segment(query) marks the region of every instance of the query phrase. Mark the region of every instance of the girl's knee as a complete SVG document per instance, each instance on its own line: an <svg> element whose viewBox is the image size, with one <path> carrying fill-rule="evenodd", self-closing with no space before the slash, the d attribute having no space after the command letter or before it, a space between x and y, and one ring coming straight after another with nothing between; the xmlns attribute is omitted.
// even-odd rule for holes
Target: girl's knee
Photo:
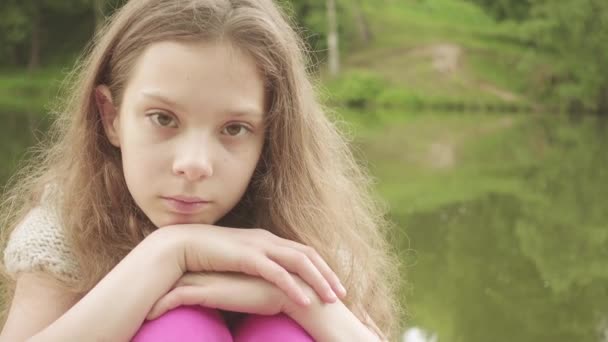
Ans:
<svg viewBox="0 0 608 342"><path fill-rule="evenodd" d="M140 328L132 340L134 342L162 342L173 341L188 342L201 341L224 342L232 342L231 334L221 315L217 310L199 307L200 306L181 306L166 313L154 320L145 322Z"/></svg>
<svg viewBox="0 0 608 342"><path fill-rule="evenodd" d="M295 342L314 342L311 336L297 323L289 317L283 314L270 316L250 315L243 319L236 327L233 332L235 342L282 342L286 341Z"/></svg>

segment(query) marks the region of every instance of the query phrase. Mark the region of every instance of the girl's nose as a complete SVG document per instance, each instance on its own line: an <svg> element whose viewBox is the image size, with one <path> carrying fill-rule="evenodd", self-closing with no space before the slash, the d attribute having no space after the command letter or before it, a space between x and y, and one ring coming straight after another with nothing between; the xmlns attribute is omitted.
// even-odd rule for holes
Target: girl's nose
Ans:
<svg viewBox="0 0 608 342"><path fill-rule="evenodd" d="M189 181L197 181L206 178L211 177L213 173L212 158L211 150L208 145L200 141L187 147L181 146L177 152L173 165L173 173L178 176L184 177Z"/></svg>

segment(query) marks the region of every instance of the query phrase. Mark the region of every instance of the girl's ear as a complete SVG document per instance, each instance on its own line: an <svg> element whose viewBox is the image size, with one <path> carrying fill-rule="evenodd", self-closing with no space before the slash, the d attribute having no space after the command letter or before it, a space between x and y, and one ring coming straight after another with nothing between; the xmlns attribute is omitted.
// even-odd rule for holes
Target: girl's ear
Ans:
<svg viewBox="0 0 608 342"><path fill-rule="evenodd" d="M111 144L117 147L120 147L119 122L118 112L113 104L112 95L109 88L105 85L98 85L95 89L95 99L97 108L107 137Z"/></svg>

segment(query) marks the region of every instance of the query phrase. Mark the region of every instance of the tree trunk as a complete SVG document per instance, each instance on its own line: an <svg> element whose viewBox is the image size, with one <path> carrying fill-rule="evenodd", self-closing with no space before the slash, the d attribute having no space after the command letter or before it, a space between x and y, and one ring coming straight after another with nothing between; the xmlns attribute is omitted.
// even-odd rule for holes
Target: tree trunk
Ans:
<svg viewBox="0 0 608 342"><path fill-rule="evenodd" d="M31 26L30 54L27 69L28 67L28 71L32 71L38 69L40 65L41 39L41 17L39 9L35 9L31 19Z"/></svg>
<svg viewBox="0 0 608 342"><path fill-rule="evenodd" d="M339 54L338 35L337 30L336 7L335 0L327 0L328 35L327 37L328 41L328 45L329 71L331 77L338 76L340 67L339 62Z"/></svg>
<svg viewBox="0 0 608 342"><path fill-rule="evenodd" d="M355 19L359 33L359 37L364 45L368 45L371 41L373 37L371 32L366 18L361 5L361 0L356 0L354 6Z"/></svg>

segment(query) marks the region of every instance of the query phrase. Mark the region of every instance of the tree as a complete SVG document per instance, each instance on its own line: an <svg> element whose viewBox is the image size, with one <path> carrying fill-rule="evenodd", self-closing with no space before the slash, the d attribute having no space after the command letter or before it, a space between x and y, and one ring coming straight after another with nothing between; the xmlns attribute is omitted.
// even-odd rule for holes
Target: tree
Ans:
<svg viewBox="0 0 608 342"><path fill-rule="evenodd" d="M0 55L10 65L27 66L29 70L35 70L41 65L44 56L66 52L62 51L55 51L58 45L57 41L61 40L62 44L84 41L89 37L81 37L82 33L87 33L92 22L90 18L92 13L91 9L94 0L5 0L0 3L0 42L4 43ZM73 47L77 51L81 46ZM78 30L73 29L78 26Z"/></svg>
<svg viewBox="0 0 608 342"><path fill-rule="evenodd" d="M531 6L530 0L469 0L469 1L477 4L498 20L516 20L521 21L528 18Z"/></svg>
<svg viewBox="0 0 608 342"><path fill-rule="evenodd" d="M327 38L328 42L329 66L329 70L330 76L334 77L338 75L340 69L339 58L338 33L337 28L336 11L336 7L335 0L327 0L327 8L328 30Z"/></svg>
<svg viewBox="0 0 608 342"><path fill-rule="evenodd" d="M523 22L522 34L526 35L526 39L532 39L538 48L552 52L554 57L552 82L548 85L549 91L560 103L573 110L592 110L608 114L608 51L608 0L565 0L561 1L547 0L469 0L479 5L498 20L514 20Z"/></svg>
<svg viewBox="0 0 608 342"><path fill-rule="evenodd" d="M288 1L284 0L280 2L296 20L297 25L303 28L302 33L308 44L320 59L327 59L330 70L339 69L339 56L342 52L347 51L354 46L369 44L373 38L373 34L369 26L364 6L371 3L366 0L298 0Z"/></svg>
<svg viewBox="0 0 608 342"><path fill-rule="evenodd" d="M21 8L13 2L7 2L0 2L0 60L7 60L9 64L16 64L19 57L16 46L27 39L28 31L28 18Z"/></svg>
<svg viewBox="0 0 608 342"><path fill-rule="evenodd" d="M530 31L539 43L554 50L559 57L555 65L557 74L560 78L556 88L556 93L568 103L581 102L583 107L604 113L608 113L608 45L608 4L605 0L559 1L537 0L531 12Z"/></svg>
<svg viewBox="0 0 608 342"><path fill-rule="evenodd" d="M372 33L369 26L367 19L362 7L362 0L354 0L352 6L353 6L354 18L357 24L359 34L359 38L364 45L368 45L372 41L373 37Z"/></svg>

